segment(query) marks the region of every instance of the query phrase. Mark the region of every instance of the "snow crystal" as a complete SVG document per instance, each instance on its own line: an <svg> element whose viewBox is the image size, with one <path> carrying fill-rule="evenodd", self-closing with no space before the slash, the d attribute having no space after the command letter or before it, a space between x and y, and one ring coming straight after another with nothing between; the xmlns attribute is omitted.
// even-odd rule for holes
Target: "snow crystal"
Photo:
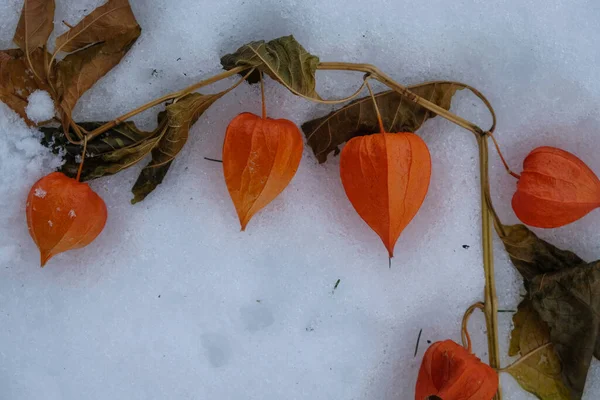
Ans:
<svg viewBox="0 0 600 400"><path fill-rule="evenodd" d="M41 90L35 90L28 98L28 104L25 110L29 119L36 123L50 120L55 116L53 100L48 92Z"/></svg>
<svg viewBox="0 0 600 400"><path fill-rule="evenodd" d="M72 209L71 209L68 214L69 217L71 218L75 218L76 216L76 214L74 210Z"/></svg>
<svg viewBox="0 0 600 400"><path fill-rule="evenodd" d="M131 207L129 190L142 166L90 183L106 202L109 214L104 232L87 248L58 255L40 270L38 250L26 231L24 206L29 187L56 165L56 159L38 144L38 134L4 106L0 107L0 344L0 397L19 400L35 398L222 399L278 399L401 400L414 398L414 385L427 340L460 339L460 319L467 306L482 299L484 278L481 266L478 155L473 135L440 118L428 121L420 132L432 154L432 181L422 209L399 239L390 270L384 246L349 204L339 179L339 157L319 166L308 148L290 186L240 233L236 213L227 192L221 164L207 161L202 157L220 158L225 129L231 118L244 111L260 114L260 89L244 84L214 104L191 129L189 140L162 183L144 202ZM403 85L447 78L472 84L488 96L498 114L497 138L512 168L519 172L524 156L537 145L554 145L575 153L599 174L600 82L597 77L600 53L596 50L600 32L597 1L446 1L377 1L365 8L365 1L280 0L275 2L171 0L130 0L143 32L124 60L81 99L73 113L77 121L107 121L150 100L220 72L219 57L249 41L291 34L324 61L372 62ZM536 231L544 238L589 260L600 259L600 210L562 229ZM300 122L329 113L331 106L310 104L267 79L267 114ZM500 308L515 309L523 286L497 238L495 242L496 275ZM490 151L490 176L494 203L504 223L516 223L510 204L516 181L507 175L494 151ZM318 72L318 88L323 97L342 97L360 85L361 74ZM9 49L23 0L0 1L0 44ZM477 100L463 90L454 98L453 111L487 128L492 121ZM74 24L104 0L59 0L55 20ZM487 360L484 320L476 313L469 324L476 354ZM501 375L505 399L532 400L507 373ZM592 363L585 399L596 399L600 391L600 362ZM500 313L502 355L506 356L512 314ZM158 109L153 108L135 119L151 129ZM202 91L223 90L233 79ZM423 330L417 357L413 357L419 330ZM68 27L55 23L58 34Z"/></svg>
<svg viewBox="0 0 600 400"><path fill-rule="evenodd" d="M53 222L50 220L47 221L49 226L52 227L53 226Z"/></svg>
<svg viewBox="0 0 600 400"><path fill-rule="evenodd" d="M34 190L34 196L41 198L44 198L46 196L47 192L43 189L40 187L39 187Z"/></svg>

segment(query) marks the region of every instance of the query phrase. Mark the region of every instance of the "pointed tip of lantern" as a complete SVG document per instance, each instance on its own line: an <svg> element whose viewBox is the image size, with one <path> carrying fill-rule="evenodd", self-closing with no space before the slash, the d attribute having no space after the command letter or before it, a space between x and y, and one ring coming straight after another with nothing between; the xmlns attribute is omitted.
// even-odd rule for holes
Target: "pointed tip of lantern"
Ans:
<svg viewBox="0 0 600 400"><path fill-rule="evenodd" d="M389 267L391 270L391 265L392 257L391 256L388 258L389 262Z"/></svg>
<svg viewBox="0 0 600 400"><path fill-rule="evenodd" d="M53 255L49 252L41 252L40 255L40 267L43 268L50 259L52 256Z"/></svg>
<svg viewBox="0 0 600 400"><path fill-rule="evenodd" d="M243 232L245 231L247 226L249 222L249 218L245 218L247 217L243 218L240 218L241 231Z"/></svg>

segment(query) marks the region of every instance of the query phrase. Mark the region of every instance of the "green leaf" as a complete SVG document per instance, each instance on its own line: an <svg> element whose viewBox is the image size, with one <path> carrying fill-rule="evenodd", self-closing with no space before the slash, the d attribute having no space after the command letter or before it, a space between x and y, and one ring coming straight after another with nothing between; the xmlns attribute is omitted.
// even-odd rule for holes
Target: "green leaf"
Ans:
<svg viewBox="0 0 600 400"><path fill-rule="evenodd" d="M141 201L162 182L172 162L182 149L187 141L190 128L198 119L213 103L224 95L227 91L208 95L197 93L188 94L175 103L166 107L167 128L152 152L152 160L142 171L132 189L134 196L131 202L134 204ZM160 114L159 119L164 117L164 113Z"/></svg>
<svg viewBox="0 0 600 400"><path fill-rule="evenodd" d="M45 47L48 39L54 28L54 22L55 0L25 0L18 24L14 35L13 40L24 52L32 53L36 49Z"/></svg>
<svg viewBox="0 0 600 400"><path fill-rule="evenodd" d="M376 133L380 131L376 113L371 96L367 96L353 101L345 106L323 117L306 122L301 126L308 143L320 164L324 163L329 153L339 154L339 146L357 136ZM375 95L377 105L381 113L384 126L387 132L414 132L420 128L425 121L437 115L393 91L385 91ZM442 81L440 82L433 82L407 87L412 92L447 110L450 109L452 98L457 91L465 88L460 83Z"/></svg>
<svg viewBox="0 0 600 400"><path fill-rule="evenodd" d="M262 41L251 42L241 47L234 53L225 55L221 59L221 64L226 71L240 66L258 69L246 79L250 83L255 83L259 81L260 72L266 73L273 79L278 81L294 93L303 95L312 98L320 98L315 90L315 74L319 62L319 58L309 53L291 35L275 39L268 42Z"/></svg>
<svg viewBox="0 0 600 400"><path fill-rule="evenodd" d="M536 395L541 400L567 400L571 399L569 391L562 381L561 376L561 363L551 342L548 326L542 321L533 307L530 300L526 299L519 305L518 310L513 317L514 326L511 337L509 356L527 356L510 367L506 370L514 377L525 390Z"/></svg>
<svg viewBox="0 0 600 400"><path fill-rule="evenodd" d="M559 249L539 238L524 225L502 226L499 232L513 263L524 278L532 313L549 328L549 337L561 365L560 374L562 384L568 391L569 399L581 399L592 356L600 356L600 262L586 263L574 253ZM527 374L520 382L525 387L538 387L539 383L534 380L542 378ZM513 354L517 348L515 339L510 343ZM540 397L544 399L552 399L558 397ZM519 346L519 351L523 353L523 348ZM517 331L515 335L524 336ZM527 319L532 319L531 312Z"/></svg>

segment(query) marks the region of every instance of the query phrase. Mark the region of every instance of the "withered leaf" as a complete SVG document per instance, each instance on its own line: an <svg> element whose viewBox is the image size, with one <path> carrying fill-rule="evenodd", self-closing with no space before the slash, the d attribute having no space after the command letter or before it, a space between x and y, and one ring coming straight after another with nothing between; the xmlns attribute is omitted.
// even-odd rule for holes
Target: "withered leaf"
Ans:
<svg viewBox="0 0 600 400"><path fill-rule="evenodd" d="M512 261L523 276L531 304L531 308L549 329L550 340L553 345L561 365L561 380L569 395L568 399L581 399L592 356L600 356L600 342L598 338L600 319L600 262L587 263L570 251L561 250L539 238L523 225L504 226L499 232ZM536 385L529 381L528 386Z"/></svg>
<svg viewBox="0 0 600 400"><path fill-rule="evenodd" d="M46 90L48 89L47 85L43 82L36 79L30 67L24 52L18 49L0 51L0 100L9 106L22 117L30 126L35 124L28 119L25 110L27 103L27 99L32 92L39 89ZM44 69L44 60L47 53L42 49L38 48L31 53L29 58L36 72L42 76Z"/></svg>
<svg viewBox="0 0 600 400"><path fill-rule="evenodd" d="M96 44L71 54L67 56L57 64L56 89L60 99L60 106L69 117L80 97L115 66L117 65L139 36L141 31L139 27L104 42Z"/></svg>
<svg viewBox="0 0 600 400"><path fill-rule="evenodd" d="M159 139L158 130L147 132L139 130L133 122L125 122L111 129L88 143L86 153L85 161L82 171L81 180L85 181L116 173L133 165L148 155ZM45 146L52 148L54 152L63 155L65 162L61 171L70 177L76 177L83 146L70 144L64 135L62 128L52 128L46 127L41 129L44 135L42 142ZM91 131L105 124L105 122L88 122L77 124L84 129Z"/></svg>
<svg viewBox="0 0 600 400"><path fill-rule="evenodd" d="M47 40L54 28L54 22L55 0L24 0L23 7L13 40L24 52L30 53L39 48L45 47Z"/></svg>
<svg viewBox="0 0 600 400"><path fill-rule="evenodd" d="M567 400L571 398L568 390L563 383L561 377L561 363L550 339L549 327L540 318L534 309L529 299L525 299L519 306L513 318L514 327L511 336L509 356L527 356L521 361L514 364L507 370L519 383L525 390L536 395L543 400Z"/></svg>
<svg viewBox="0 0 600 400"><path fill-rule="evenodd" d="M63 128L66 129L71 119L71 113L79 98L101 78L117 65L135 42L141 33L141 29L137 22L129 4L128 0L109 0L106 4L96 9L68 31L56 39L56 52L73 52L57 63L54 83L60 107L63 113Z"/></svg>
<svg viewBox="0 0 600 400"><path fill-rule="evenodd" d="M323 117L306 122L301 126L308 143L320 164L324 163L329 153L333 151L336 156L339 152L339 146L356 136L378 133L379 129L376 113L371 96L367 96L353 101L345 106ZM435 117L434 113L392 91L385 91L375 95L376 101L381 114L384 126L387 132L416 132L427 119ZM419 84L407 88L414 93L449 111L452 98L457 91L465 88L461 84L444 81Z"/></svg>
<svg viewBox="0 0 600 400"><path fill-rule="evenodd" d="M56 47L57 51L68 52L72 52L91 45L109 41L120 37L129 33L140 29L138 24L132 11L128 0L109 0L108 2L97 8L91 13L85 17L76 25L63 34L56 38Z"/></svg>
<svg viewBox="0 0 600 400"><path fill-rule="evenodd" d="M234 53L225 55L221 59L221 63L224 69L229 70L238 66L255 67L257 70L247 78L249 83L255 83L259 81L261 71L275 79L292 91L312 98L320 98L315 90L315 74L319 62L319 58L309 53L291 35L275 39L268 42L262 41L251 42L241 47Z"/></svg>
<svg viewBox="0 0 600 400"><path fill-rule="evenodd" d="M152 151L152 159L148 165L143 169L132 189L134 196L131 202L134 204L141 201L161 183L165 176L172 162L184 146L187 141L189 134L189 129L212 104L226 93L226 91L210 95L205 95L198 93L192 93L185 96L177 102L166 107L167 128L154 149Z"/></svg>
<svg viewBox="0 0 600 400"><path fill-rule="evenodd" d="M540 239L530 230L524 225L503 226L506 236L500 235L503 242L512 262L523 277L527 281L534 279L537 275L559 271L568 268L584 263L584 261L571 251L559 249L546 241Z"/></svg>

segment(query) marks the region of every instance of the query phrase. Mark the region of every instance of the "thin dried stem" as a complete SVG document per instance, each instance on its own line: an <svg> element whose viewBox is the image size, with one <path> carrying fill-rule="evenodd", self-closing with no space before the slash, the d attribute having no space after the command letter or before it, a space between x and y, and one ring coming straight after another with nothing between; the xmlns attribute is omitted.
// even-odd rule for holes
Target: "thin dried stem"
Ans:
<svg viewBox="0 0 600 400"><path fill-rule="evenodd" d="M485 280L484 299L487 331L488 339L489 363L491 367L496 369L500 367L500 361L498 339L497 296L496 292L494 266L491 224L491 218L492 212L488 204L489 192L488 161L488 150L486 136L478 136L477 139L479 150L482 221L482 236L483 258ZM494 397L495 400L501 400L501 389L499 388L497 393Z"/></svg>
<svg viewBox="0 0 600 400"><path fill-rule="evenodd" d="M265 97L264 84L263 74L264 73L260 72L260 87L261 93L262 113L262 118L265 119L267 118L266 107Z"/></svg>
<svg viewBox="0 0 600 400"><path fill-rule="evenodd" d="M384 125L383 124L381 114L375 98L374 93L371 88L368 82L368 77L365 77L364 81L370 94L376 113L380 130L380 133L385 133Z"/></svg>
<svg viewBox="0 0 600 400"><path fill-rule="evenodd" d="M250 68L244 67L237 67L227 71L225 71L210 78L204 80L178 91L170 93L143 105L135 109L96 129L89 133L90 140L124 122L134 116L146 110L162 103L188 94L200 88L211 84L232 76Z"/></svg>
<svg viewBox="0 0 600 400"><path fill-rule="evenodd" d="M440 116L478 135L481 135L485 132L475 124L462 118L435 104L415 94L403 86L399 84L376 67L370 64L364 64L337 62L323 62L319 64L318 69L325 70L336 70L357 71L370 74L374 78L413 102L418 104Z"/></svg>
<svg viewBox="0 0 600 400"><path fill-rule="evenodd" d="M490 136L495 146L497 152L506 170L509 174L517 179L520 179L520 175L512 171L508 165L501 151L498 143L492 132L486 132L486 134Z"/></svg>
<svg viewBox="0 0 600 400"><path fill-rule="evenodd" d="M462 342L463 346L467 349L469 353L472 353L472 344L470 336L468 330L468 322L470 317L475 310L479 309L485 312L485 305L481 301L470 306L466 311L464 315L462 320L461 331Z"/></svg>
<svg viewBox="0 0 600 400"><path fill-rule="evenodd" d="M81 159L76 178L76 179L79 183L83 167L86 154L87 144L88 141L86 136L83 140L83 149L81 155Z"/></svg>

